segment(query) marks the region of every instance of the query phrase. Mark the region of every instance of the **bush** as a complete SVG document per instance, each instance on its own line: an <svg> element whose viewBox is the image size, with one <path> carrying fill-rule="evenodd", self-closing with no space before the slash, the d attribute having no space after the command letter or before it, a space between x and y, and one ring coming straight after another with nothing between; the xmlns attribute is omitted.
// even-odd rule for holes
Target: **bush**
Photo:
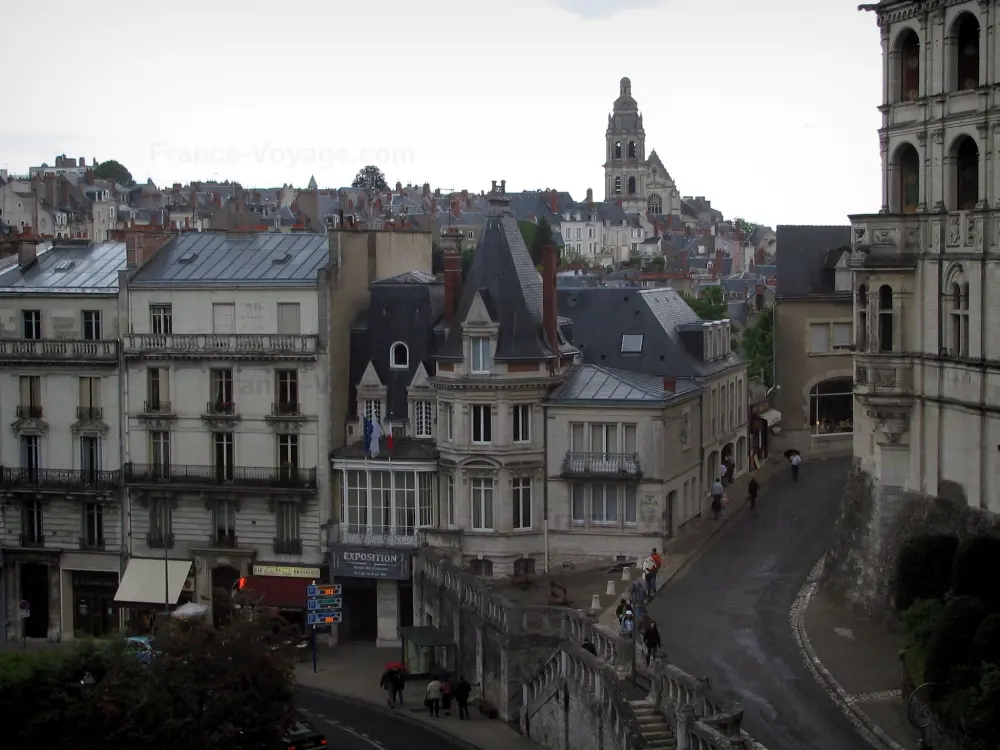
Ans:
<svg viewBox="0 0 1000 750"><path fill-rule="evenodd" d="M983 600L991 612L1000 612L1000 587L995 576L1000 569L1000 538L982 535L963 540L955 552L952 573L952 591L957 596L972 596Z"/></svg>
<svg viewBox="0 0 1000 750"><path fill-rule="evenodd" d="M985 618L976 631L973 641L972 653L974 664L978 666L984 663L1000 664L1000 613L994 613Z"/></svg>
<svg viewBox="0 0 1000 750"><path fill-rule="evenodd" d="M956 536L940 534L919 536L906 540L901 547L896 569L895 596L896 611L901 613L909 609L918 600L943 599L951 586L953 561L959 542Z"/></svg>
<svg viewBox="0 0 1000 750"><path fill-rule="evenodd" d="M914 605L902 613L904 662L908 676L918 685L922 683L928 646L944 607L943 600L918 600Z"/></svg>
<svg viewBox="0 0 1000 750"><path fill-rule="evenodd" d="M961 596L953 598L946 603L937 622L927 648L927 655L924 672L924 680L939 685L939 691L949 692L955 688L960 687L957 682L971 664L972 642L977 630L989 613L984 602L973 597Z"/></svg>

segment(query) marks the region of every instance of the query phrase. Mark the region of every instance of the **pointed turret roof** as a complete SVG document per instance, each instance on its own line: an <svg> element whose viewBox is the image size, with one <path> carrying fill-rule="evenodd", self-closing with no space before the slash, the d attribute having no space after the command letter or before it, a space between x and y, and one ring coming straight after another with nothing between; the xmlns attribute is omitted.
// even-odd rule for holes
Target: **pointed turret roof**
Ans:
<svg viewBox="0 0 1000 750"><path fill-rule="evenodd" d="M307 186L308 188L309 189L314 190L318 188L318 185L316 181L314 176L311 176Z"/></svg>

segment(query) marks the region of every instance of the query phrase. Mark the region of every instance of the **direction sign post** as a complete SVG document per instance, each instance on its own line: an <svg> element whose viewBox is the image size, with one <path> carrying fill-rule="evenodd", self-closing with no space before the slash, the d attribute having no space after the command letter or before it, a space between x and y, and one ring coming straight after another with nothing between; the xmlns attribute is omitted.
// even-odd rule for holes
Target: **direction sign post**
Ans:
<svg viewBox="0 0 1000 750"><path fill-rule="evenodd" d="M311 626L311 637L313 672L318 672L317 659L317 626L322 625L332 625L342 622L342 586L338 584L318 585L313 581L311 585L307 586L307 625Z"/></svg>

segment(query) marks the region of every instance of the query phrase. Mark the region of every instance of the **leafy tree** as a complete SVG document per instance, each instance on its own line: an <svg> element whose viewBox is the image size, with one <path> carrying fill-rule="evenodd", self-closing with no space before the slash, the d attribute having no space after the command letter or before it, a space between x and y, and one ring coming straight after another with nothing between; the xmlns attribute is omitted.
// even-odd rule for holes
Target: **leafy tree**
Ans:
<svg viewBox="0 0 1000 750"><path fill-rule="evenodd" d="M745 330L742 339L742 351L748 362L748 372L751 377L761 377L766 387L770 388L773 384L773 308L766 308L760 314L755 322Z"/></svg>
<svg viewBox="0 0 1000 750"><path fill-rule="evenodd" d="M742 218L736 218L734 221L734 225L742 234L745 241L749 242L758 225Z"/></svg>
<svg viewBox="0 0 1000 750"><path fill-rule="evenodd" d="M662 256L655 256L649 261L648 266L653 270L657 272L663 272L665 268L665 258Z"/></svg>
<svg viewBox="0 0 1000 750"><path fill-rule="evenodd" d="M292 656L283 644L289 634L277 617L260 611L251 617L240 615L220 630L200 621L169 621L154 635L155 656L145 665L119 645L86 644L37 656L30 662L0 668L0 713L5 719L5 737L13 736L17 747L69 746L80 750L130 750L139 747L157 750L190 746L205 750L247 750L280 746L285 729L294 718ZM3 654L0 662L20 655Z"/></svg>
<svg viewBox="0 0 1000 750"><path fill-rule="evenodd" d="M96 166L93 171L96 178L100 179L113 180L124 186L128 187L135 184L133 177L129 170L120 163L114 160L107 160Z"/></svg>
<svg viewBox="0 0 1000 750"><path fill-rule="evenodd" d="M723 295L721 287L716 285L708 287L697 298L684 294L682 296L687 304L704 320L720 320L728 318L728 308Z"/></svg>
<svg viewBox="0 0 1000 750"><path fill-rule="evenodd" d="M554 234L551 226L546 217L542 216L536 225L533 221L519 220L518 225L534 265L539 266L542 260L542 249L547 245L555 245ZM557 251L557 259L562 254Z"/></svg>
<svg viewBox="0 0 1000 750"><path fill-rule="evenodd" d="M374 193L388 190L388 185L384 174L381 169L374 165L369 165L362 168L357 174L351 186L355 188L362 188L370 195Z"/></svg>

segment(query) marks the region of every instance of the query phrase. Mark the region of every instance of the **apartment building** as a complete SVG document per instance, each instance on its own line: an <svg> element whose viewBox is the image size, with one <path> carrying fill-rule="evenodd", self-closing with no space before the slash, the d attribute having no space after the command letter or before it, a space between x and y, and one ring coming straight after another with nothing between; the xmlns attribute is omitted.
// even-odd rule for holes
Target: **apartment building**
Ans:
<svg viewBox="0 0 1000 750"><path fill-rule="evenodd" d="M54 244L20 241L17 255L5 260L0 268L0 416L9 427L0 432L0 552L3 556L1 597L9 637L64 639L78 634L101 636L118 627L113 601L123 563L121 473L118 358L118 273L127 266L125 243L58 240ZM20 602L28 603L29 617L19 620L18 611Z"/></svg>
<svg viewBox="0 0 1000 750"><path fill-rule="evenodd" d="M229 591L239 577L252 576L262 604L284 608L289 619L304 619L305 594L302 577L315 577L323 557L320 527L328 521L328 405L326 270L329 260L328 237L309 233L184 233L169 241L135 272L121 274L120 306L123 330L125 437L123 472L131 508L125 526L130 561L116 600L137 610L175 601L183 593L211 607L216 618L225 616L226 598L215 594ZM148 559L166 560L173 573L147 563Z"/></svg>

